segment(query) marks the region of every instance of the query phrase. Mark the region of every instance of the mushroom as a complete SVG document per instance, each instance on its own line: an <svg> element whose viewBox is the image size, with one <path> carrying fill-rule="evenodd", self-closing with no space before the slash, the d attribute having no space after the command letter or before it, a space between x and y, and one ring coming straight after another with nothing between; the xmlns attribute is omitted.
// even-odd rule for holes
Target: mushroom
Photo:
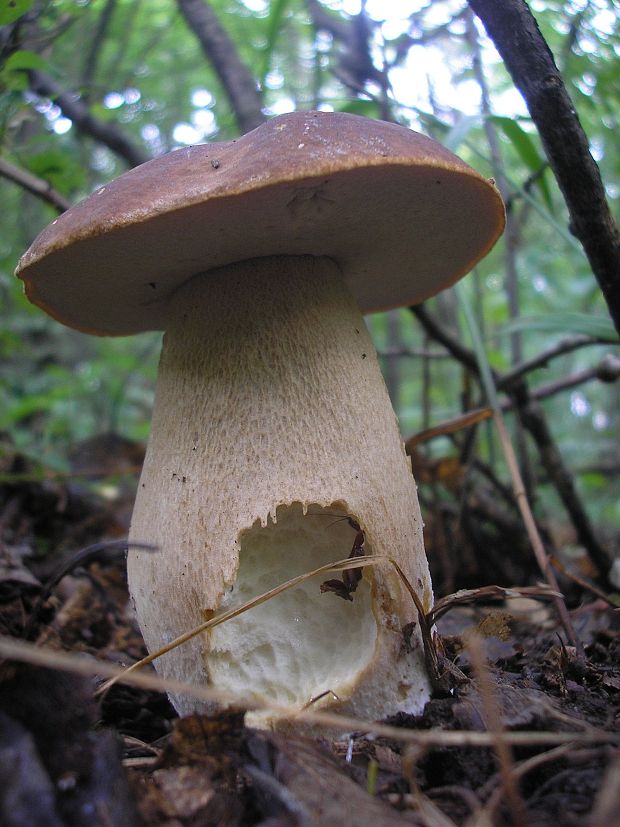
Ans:
<svg viewBox="0 0 620 827"><path fill-rule="evenodd" d="M358 551L394 558L428 610L433 602L415 483L362 313L420 302L456 281L490 250L503 229L504 209L495 187L438 143L402 127L346 114L297 112L272 119L238 140L183 148L129 171L56 219L34 242L17 266L29 299L66 325L101 336L165 329L151 433L132 520L130 540L157 545L158 553L129 552L129 588L148 649L153 651L215 614L239 604L298 574ZM374 719L398 712L419 713L430 694L418 628L405 647L401 627L416 620L416 609L391 565L367 566L360 582L341 589L316 577L169 652L156 663L163 676L214 686L241 696L302 707L309 702ZM179 695L172 698L179 713L211 708Z"/></svg>

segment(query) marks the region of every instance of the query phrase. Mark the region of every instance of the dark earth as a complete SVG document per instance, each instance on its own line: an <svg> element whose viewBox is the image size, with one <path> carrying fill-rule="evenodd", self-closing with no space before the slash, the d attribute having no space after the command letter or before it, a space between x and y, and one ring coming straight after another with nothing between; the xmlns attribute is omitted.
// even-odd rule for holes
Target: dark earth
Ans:
<svg viewBox="0 0 620 827"><path fill-rule="evenodd" d="M36 465L7 449L0 456L0 634L51 650L77 653L94 665L91 678L8 659L0 660L0 823L3 827L120 826L209 827L311 825L535 825L609 827L620 824L620 663L620 615L613 596L587 589L588 576L560 579L583 652L570 647L548 599L491 599L483 587L466 605L456 604L439 620L438 656L448 676L420 718L401 716L388 722L402 737L363 731L310 737L245 729L242 712L179 719L163 693L117 683L101 697L95 660L127 666L146 654L128 602L124 571L124 545L141 448L117 439L112 448L103 445L100 474L86 473L76 453L72 474L42 477ZM439 551L431 517L427 543L438 589L448 581L452 587L535 585L537 573L516 550L504 579L498 578L498 563L515 540L490 528L472 555L471 538L463 534L464 555L445 567L445 548ZM489 734L482 746L467 741L469 732ZM111 478L105 462L113 462L115 476Z"/></svg>

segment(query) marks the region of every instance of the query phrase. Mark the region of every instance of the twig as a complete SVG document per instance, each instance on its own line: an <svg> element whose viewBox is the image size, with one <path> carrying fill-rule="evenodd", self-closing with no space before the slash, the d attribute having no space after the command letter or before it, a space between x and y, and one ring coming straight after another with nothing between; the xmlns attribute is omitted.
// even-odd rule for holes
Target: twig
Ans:
<svg viewBox="0 0 620 827"><path fill-rule="evenodd" d="M549 362L559 356L567 354L586 346L606 344L618 344L610 340L597 338L583 334L579 334L562 340L543 351L536 356L512 367L510 370L498 377L496 384L499 390L503 390L509 387L514 381L535 370L547 366Z"/></svg>
<svg viewBox="0 0 620 827"><path fill-rule="evenodd" d="M477 731L411 730L315 710L301 710L235 695L206 686L192 685L176 680L161 678L154 674L138 672L130 673L112 664L85 656L40 647L0 635L0 658L27 663L36 666L70 672L87 677L99 676L118 679L122 683L156 691L180 694L213 704L244 709L266 709L280 717L348 732L354 731L369 733L401 742L444 747L454 746L485 747L492 746L493 740L490 733ZM582 732L521 731L504 733L506 742L514 745L531 746L550 744L606 743L620 744L619 734L590 728Z"/></svg>
<svg viewBox="0 0 620 827"><path fill-rule="evenodd" d="M440 360L451 359L450 353L443 351L424 349L413 349L400 346L398 347L388 347L376 350L379 358L418 358L428 360L436 359Z"/></svg>
<svg viewBox="0 0 620 827"><path fill-rule="evenodd" d="M489 732L495 737L493 746L496 754L503 786L510 809L511 817L511 823L523 827L528 824L526 807L521 795L514 772L514 761L511 747L506 741L501 712L494 692L489 669L487 665L481 640L477 633L468 634L466 643L476 677L476 682L479 690Z"/></svg>
<svg viewBox="0 0 620 827"><path fill-rule="evenodd" d="M465 15L466 32L465 36L472 54L473 74L480 89L483 126L490 152L491 169L504 202L508 201L510 192L497 131L491 118L492 112L490 95L484 72L481 49L473 13L467 8ZM518 286L517 251L520 239L514 210L509 210L506 216L506 227L503 241L504 285L510 319L517 319L520 315L520 306ZM511 357L512 364L520 363L522 347L521 334L518 330L510 333ZM519 458L522 468L527 458L527 454L521 431L517 433Z"/></svg>
<svg viewBox="0 0 620 827"><path fill-rule="evenodd" d="M533 120L538 129L548 158L569 210L571 231L581 242L607 303L616 328L620 333L620 233L609 208L599 170L590 152L587 138L551 52L525 0L469 0L469 5L482 21L486 30L504 61L516 86L524 97Z"/></svg>
<svg viewBox="0 0 620 827"><path fill-rule="evenodd" d="M126 540L111 540L96 543L86 547L71 555L69 559L60 564L44 584L31 609L30 616L24 630L23 635L25 639L29 639L34 630L43 606L50 596L54 587L68 574L81 564L93 562L97 559L106 559L125 552L130 548L153 552L157 550L156 546L140 543L131 543Z"/></svg>
<svg viewBox="0 0 620 827"><path fill-rule="evenodd" d="M431 609L425 616L428 624L433 625L450 610L455 607L488 600L504 600L522 598L533 598L552 599L560 596L560 592L552 590L548 585L542 584L538 586L526 587L517 586L513 587L504 587L496 585L483 586L475 589L462 589L453 594L447 595L437 600Z"/></svg>
<svg viewBox="0 0 620 827"><path fill-rule="evenodd" d="M547 764L569 755L574 750L574 746L565 744L554 748L546 752L538 754L517 764L512 770L516 780L521 780L526 774ZM480 824L493 824L492 815L501 802L503 790L501 786L495 788L483 808L475 814L471 822L467 822L466 827L475 827ZM484 793L489 785L488 781L480 792L484 798ZM494 783L494 777L489 781Z"/></svg>
<svg viewBox="0 0 620 827"><path fill-rule="evenodd" d="M533 399L538 399L578 382L595 377L610 381L620 375L620 359L609 354L592 373L583 373L570 382L566 380L539 389L534 393L530 393L523 379L514 382L507 390L518 415L536 443L542 462L567 509L568 514L575 527L580 540L604 577L608 574L609 564L608 555L600 545L584 508L574 486L572 476L566 466L548 428L542 411L533 405ZM428 334L447 348L455 358L476 376L481 378L481 369L473 352L467 348L450 333L437 323L423 306L409 308L419 320ZM501 378L489 368L490 379L496 388ZM507 403L498 403L498 413L511 405Z"/></svg>
<svg viewBox="0 0 620 827"><path fill-rule="evenodd" d="M35 195L45 201L56 209L60 214L70 208L71 202L58 192L45 180L35 176L29 172L15 166L4 159L0 159L0 175L16 183L29 192Z"/></svg>
<svg viewBox="0 0 620 827"><path fill-rule="evenodd" d="M57 82L44 72L37 69L29 72L31 90L39 96L52 99L66 117L72 121L78 131L94 138L105 145L132 167L143 163L148 160L148 156L128 138L126 134L116 124L99 120L90 113L88 108L78 96L62 89Z"/></svg>
<svg viewBox="0 0 620 827"><path fill-rule="evenodd" d="M464 293L457 284L457 291L468 325L471 338L474 345L481 378L487 398L493 410L493 418L512 483L514 494L536 559L541 572L553 590L561 593L553 570L550 563L530 506L527 494L512 443L506 427L497 396L497 392L471 308ZM555 605L561 623L570 642L575 648L578 657L584 659L583 647L576 633L563 597L555 597Z"/></svg>
<svg viewBox="0 0 620 827"><path fill-rule="evenodd" d="M562 459L558 446L552 436L542 408L532 397L524 386L523 391L523 400L518 408L521 421L535 442L543 465L570 516L580 543L585 546L591 559L599 570L601 576L606 578L611 564L610 556L600 543L575 487L574 478Z"/></svg>
<svg viewBox="0 0 620 827"><path fill-rule="evenodd" d="M494 410L494 419L500 438L513 481L515 497L525 525L540 570L552 589L557 592L561 592L552 569L529 504L510 438L500 412ZM574 646L578 656L584 657L583 646L576 633L563 597L555 599L556 609L569 641Z"/></svg>
<svg viewBox="0 0 620 827"><path fill-rule="evenodd" d="M331 68L331 72L336 79L357 96L361 95L375 102L379 109L382 119L388 121L394 120L388 93L390 88L387 68L385 64L381 71L374 64L370 46L372 38L374 24L367 14L363 2L360 12L346 21L330 13L316 0L306 0L305 5L316 29L328 32L334 40L341 44L341 48L335 57L335 61ZM368 86L368 81L378 85L381 91L380 95L374 94Z"/></svg>
<svg viewBox="0 0 620 827"><path fill-rule="evenodd" d="M247 132L259 126L265 119L262 109L262 102L256 81L247 67L241 60L236 46L220 23L214 11L206 0L177 0L178 6L187 23L200 42L204 54L213 66L228 97L239 127L242 132Z"/></svg>
<svg viewBox="0 0 620 827"><path fill-rule="evenodd" d="M82 85L84 98L86 101L90 97L91 89L97 66L98 61L103 47L108 29L114 15L117 3L117 0L107 0L107 1L98 19L89 49L86 58L82 75Z"/></svg>
<svg viewBox="0 0 620 827"><path fill-rule="evenodd" d="M476 376L480 375L478 364L474 353L463 345L458 339L447 331L443 326L439 324L427 310L425 305L421 304L422 305L412 306L408 309L418 320L430 338L440 343L462 364L470 370L470 372Z"/></svg>
<svg viewBox="0 0 620 827"><path fill-rule="evenodd" d="M531 397L537 400L541 400L584 383L593 379L606 382L616 381L620 376L620 359L612 354L609 354L596 365L557 381L540 386L532 392Z"/></svg>
<svg viewBox="0 0 620 827"><path fill-rule="evenodd" d="M566 569L559 559L551 556L550 562L559 572L585 590L593 594L613 609L617 610L620 606L616 600L616 602L594 584L582 578Z"/></svg>
<svg viewBox="0 0 620 827"><path fill-rule="evenodd" d="M606 382L616 381L620 376L620 359L610 354L598 364L554 382L541 385L530 391L530 400L539 401L594 379ZM436 425L417 432L406 440L405 445L407 452L411 453L416 446L441 436L449 435L478 424L492 417L492 408L487 406L470 410ZM515 408L516 404L513 399L503 399L500 403L501 411L509 411ZM613 473L615 469L610 469L609 473ZM498 384L505 384L500 380Z"/></svg>
<svg viewBox="0 0 620 827"><path fill-rule="evenodd" d="M599 827L605 825L613 824L620 809L620 753L616 752L615 756L610 756L610 760L595 799L590 816L586 822L587 827Z"/></svg>

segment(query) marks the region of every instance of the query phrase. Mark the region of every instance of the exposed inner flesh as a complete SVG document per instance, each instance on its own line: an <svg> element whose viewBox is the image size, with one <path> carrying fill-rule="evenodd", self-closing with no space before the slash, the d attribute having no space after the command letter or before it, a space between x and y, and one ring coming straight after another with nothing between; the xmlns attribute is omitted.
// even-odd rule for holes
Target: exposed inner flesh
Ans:
<svg viewBox="0 0 620 827"><path fill-rule="evenodd" d="M321 593L320 586L324 580L342 578L341 573L329 573L313 577L216 628L212 633L208 669L215 686L235 693L265 698L278 703L302 706L323 693L332 692L344 699L359 673L372 659L377 633L372 609L369 583L363 578L349 601L332 592ZM263 527L257 525L241 533L240 563L236 582L225 596L219 610L233 608L289 579L326 563L349 557L357 532L338 510L313 507L305 516L299 503L277 509L277 522Z"/></svg>

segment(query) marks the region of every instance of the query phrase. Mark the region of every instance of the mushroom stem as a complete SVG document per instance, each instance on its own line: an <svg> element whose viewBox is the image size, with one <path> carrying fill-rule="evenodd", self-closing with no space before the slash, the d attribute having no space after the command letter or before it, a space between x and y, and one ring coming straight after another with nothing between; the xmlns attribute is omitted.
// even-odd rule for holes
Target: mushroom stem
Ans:
<svg viewBox="0 0 620 827"><path fill-rule="evenodd" d="M172 297L159 374L152 431L132 521L131 540L157 544L158 554L129 553L129 585L148 648L153 651L222 608L229 608L303 571L348 556L359 525L365 534L365 553L390 555L398 562L428 609L432 600L415 485L373 347L360 312L336 264L329 258L285 256L242 261L193 278ZM416 618L415 609L389 565L367 568L352 601L319 590L321 579L315 579L162 657L157 667L165 675L301 706L322 693L331 690L319 703L374 718L400 711L419 712L429 696L419 637L413 636L414 651L405 651L401 628ZM176 696L173 700L180 713L195 709L195 703ZM340 514L354 521L333 522Z"/></svg>

